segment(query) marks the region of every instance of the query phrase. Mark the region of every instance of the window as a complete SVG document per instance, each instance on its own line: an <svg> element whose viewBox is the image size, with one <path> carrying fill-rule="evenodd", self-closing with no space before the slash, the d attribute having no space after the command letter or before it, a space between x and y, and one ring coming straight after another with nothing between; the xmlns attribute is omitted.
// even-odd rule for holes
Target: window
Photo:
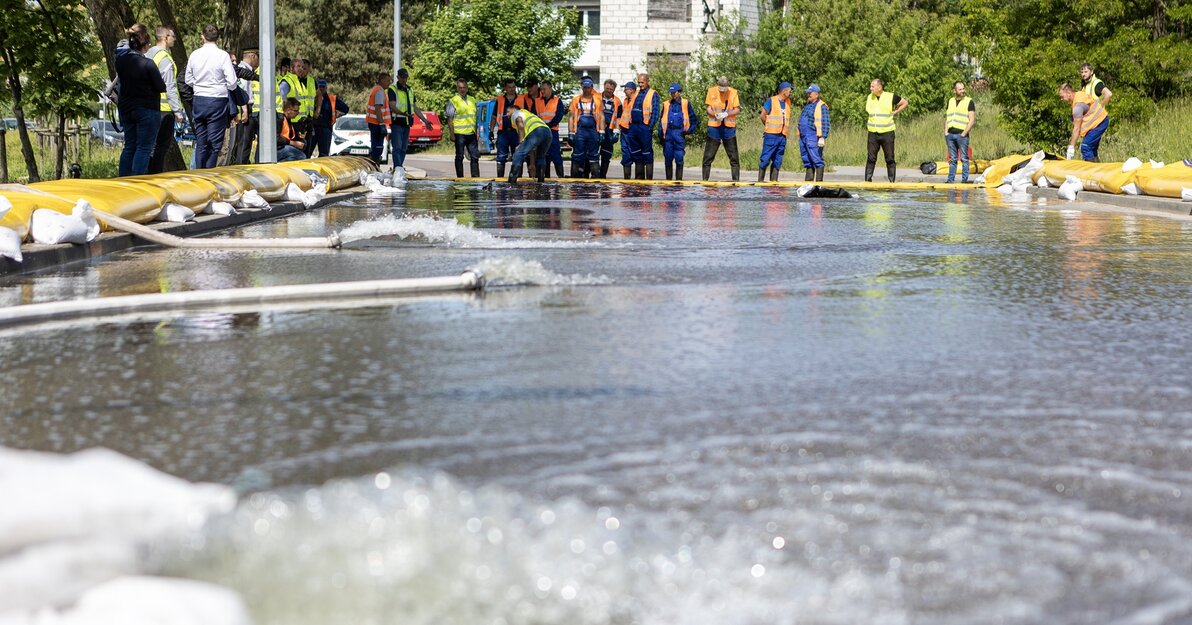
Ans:
<svg viewBox="0 0 1192 625"><path fill-rule="evenodd" d="M585 77L591 78L598 92L602 89L600 77L599 68L577 68L573 70L573 75L575 80L575 84L579 85L580 81Z"/></svg>
<svg viewBox="0 0 1192 625"><path fill-rule="evenodd" d="M648 19L653 20L691 21L692 0L648 0L647 15Z"/></svg>
<svg viewBox="0 0 1192 625"><path fill-rule="evenodd" d="M578 34L580 28L587 26L589 37L600 37L600 12L599 8L576 7L577 18L570 28L570 33L573 37Z"/></svg>

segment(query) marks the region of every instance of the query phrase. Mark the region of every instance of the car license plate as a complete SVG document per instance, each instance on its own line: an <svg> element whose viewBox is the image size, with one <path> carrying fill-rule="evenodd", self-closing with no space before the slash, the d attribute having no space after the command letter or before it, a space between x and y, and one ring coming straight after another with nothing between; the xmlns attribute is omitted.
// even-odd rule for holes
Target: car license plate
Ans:
<svg viewBox="0 0 1192 625"><path fill-rule="evenodd" d="M357 155L355 154L365 155L369 154L369 149L365 148L350 148L347 152L351 155Z"/></svg>

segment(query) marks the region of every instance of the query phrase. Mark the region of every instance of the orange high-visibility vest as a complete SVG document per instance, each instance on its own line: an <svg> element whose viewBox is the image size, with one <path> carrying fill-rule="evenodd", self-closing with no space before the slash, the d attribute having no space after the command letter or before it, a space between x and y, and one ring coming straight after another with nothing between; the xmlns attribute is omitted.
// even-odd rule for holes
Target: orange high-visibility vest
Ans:
<svg viewBox="0 0 1192 625"><path fill-rule="evenodd" d="M683 123L681 132L686 133L690 131L689 103L686 98L680 98L680 104ZM661 119L661 133L664 138L668 129L670 106L673 100L669 99L662 104Z"/></svg>
<svg viewBox="0 0 1192 625"><path fill-rule="evenodd" d="M1085 136L1088 132L1095 128L1107 118L1107 113L1100 101L1092 96L1089 95L1083 91L1078 91L1074 92L1073 107L1074 112L1078 104L1085 104L1089 107L1081 122L1079 133L1081 137Z"/></svg>
<svg viewBox="0 0 1192 625"><path fill-rule="evenodd" d="M767 134L781 134L785 136L789 136L789 125L791 102L786 102L785 108L779 96L774 96L769 99L770 106L770 110L766 115L765 128L764 132Z"/></svg>
<svg viewBox="0 0 1192 625"><path fill-rule="evenodd" d="M577 125L580 118L587 115L592 115L595 119L596 127L598 132L603 132L604 128L603 101L594 94L589 97L584 96L580 94L573 99L569 108L570 112L569 126L573 132L577 129Z"/></svg>
<svg viewBox="0 0 1192 625"><path fill-rule="evenodd" d="M283 114L282 119L282 124L279 133L280 136L289 142L294 141L296 137L296 133L286 117Z"/></svg>
<svg viewBox="0 0 1192 625"><path fill-rule="evenodd" d="M631 118L633 103L632 99L627 95L622 102L622 111L619 125L623 129L628 129L632 122ZM634 99L636 96L636 92L634 92Z"/></svg>
<svg viewBox="0 0 1192 625"><path fill-rule="evenodd" d="M553 130L557 130L561 119L561 110L559 106L559 96L552 96L551 100L544 100L540 98L535 99L536 110L539 117L544 122Z"/></svg>
<svg viewBox="0 0 1192 625"><path fill-rule="evenodd" d="M512 122L506 123L505 114L507 106L506 102L508 98L504 93L497 95L496 102L496 111L494 117L495 122L500 130L513 129ZM511 104L516 105L521 108L525 108L525 99L523 95L515 95Z"/></svg>
<svg viewBox="0 0 1192 625"><path fill-rule="evenodd" d="M337 110L337 96L333 94L327 94L330 101L331 111L331 123L333 126L338 118L339 114Z"/></svg>
<svg viewBox="0 0 1192 625"><path fill-rule="evenodd" d="M650 125L653 115L652 105L654 98L657 94L652 88L647 88L642 101L642 123L647 126ZM628 107L631 114L634 102L630 102ZM641 93L640 89L635 94L634 100L637 100L637 95Z"/></svg>
<svg viewBox="0 0 1192 625"><path fill-rule="evenodd" d="M385 89L379 86L374 86L369 95L366 116L366 121L368 124L388 126L392 124L392 116ZM378 104L378 94L382 95Z"/></svg>
<svg viewBox="0 0 1192 625"><path fill-rule="evenodd" d="M708 89L705 101L705 105L726 112L730 110L740 108L739 97L737 90L730 87L727 92L728 98L726 107L725 102L721 97L718 86L714 85ZM731 115L722 120L717 120L714 116L710 116L707 123L709 127L719 127L722 123L727 128L734 128L737 124L737 115Z"/></svg>

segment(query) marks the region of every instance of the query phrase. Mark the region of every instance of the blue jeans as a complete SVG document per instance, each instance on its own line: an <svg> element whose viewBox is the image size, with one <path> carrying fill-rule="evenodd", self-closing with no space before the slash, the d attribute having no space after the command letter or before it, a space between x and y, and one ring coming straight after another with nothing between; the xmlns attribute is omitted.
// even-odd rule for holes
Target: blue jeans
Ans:
<svg viewBox="0 0 1192 625"><path fill-rule="evenodd" d="M770 166L777 170L781 170L788 137L782 134L766 133L763 136L763 144L759 161L759 169L764 170Z"/></svg>
<svg viewBox="0 0 1192 625"><path fill-rule="evenodd" d="M818 137L814 129L805 129L801 128L799 140L800 155L805 169L816 169L826 167L822 155L823 148L818 147Z"/></svg>
<svg viewBox="0 0 1192 625"><path fill-rule="evenodd" d="M947 134L946 139L949 167L948 176L946 182L951 183L955 181L956 165L958 157L962 164L962 182L968 182L970 169L969 148L969 144L970 138L957 133L958 134Z"/></svg>
<svg viewBox="0 0 1192 625"><path fill-rule="evenodd" d="M369 157L374 163L381 164L381 159L384 149L384 143L388 133L386 127L382 124L368 124L370 132L370 152Z"/></svg>
<svg viewBox="0 0 1192 625"><path fill-rule="evenodd" d="M1109 125L1109 119L1107 116L1098 126L1089 131L1083 137L1080 145L1080 149L1083 160L1094 162L1098 161L1099 146L1104 134L1107 130Z"/></svg>
<svg viewBox="0 0 1192 625"><path fill-rule="evenodd" d="M148 174L149 165L154 149L158 132L161 126L161 112L155 109L139 108L129 111L122 111L121 116L124 127L124 145L119 161L119 176Z"/></svg>
<svg viewBox="0 0 1192 625"><path fill-rule="evenodd" d="M219 153L223 145L224 135L228 125L227 99L195 96L193 107L193 118L195 137L195 157L196 167L201 169L212 168L216 166Z"/></svg>
<svg viewBox="0 0 1192 625"><path fill-rule="evenodd" d="M546 156L552 140L552 134L548 127L539 127L525 137L525 140L521 142L513 156L509 176L509 182L515 182L522 166L532 153L535 157L538 175L543 177L547 161Z"/></svg>
<svg viewBox="0 0 1192 625"><path fill-rule="evenodd" d="M404 167L404 163L409 146L409 142L410 126L399 126L395 124L391 129L391 151L393 163L395 167Z"/></svg>
<svg viewBox="0 0 1192 625"><path fill-rule="evenodd" d="M277 162L281 162L301 160L306 158L305 152L291 145L287 145L279 149L277 153Z"/></svg>

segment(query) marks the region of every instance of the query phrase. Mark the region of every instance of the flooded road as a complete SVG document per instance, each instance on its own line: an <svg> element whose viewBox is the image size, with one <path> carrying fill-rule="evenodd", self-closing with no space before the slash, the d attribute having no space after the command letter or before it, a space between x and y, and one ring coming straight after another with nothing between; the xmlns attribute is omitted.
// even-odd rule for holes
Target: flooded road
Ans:
<svg viewBox="0 0 1192 625"><path fill-rule="evenodd" d="M62 452L104 445L186 479L233 484L247 494L236 513L155 556L161 570L225 583L241 592L259 623L1072 623L1192 623L1192 222L1051 209L1037 200L990 198L983 192L871 193L854 200L801 201L789 189L462 185L413 182L404 196L361 200L236 231L245 238L349 233L344 251L258 253L133 250L93 264L0 281L0 305L149 292L454 274L478 266L496 286L480 294L440 296L338 310L216 313L5 333L0 345L0 445Z"/></svg>

